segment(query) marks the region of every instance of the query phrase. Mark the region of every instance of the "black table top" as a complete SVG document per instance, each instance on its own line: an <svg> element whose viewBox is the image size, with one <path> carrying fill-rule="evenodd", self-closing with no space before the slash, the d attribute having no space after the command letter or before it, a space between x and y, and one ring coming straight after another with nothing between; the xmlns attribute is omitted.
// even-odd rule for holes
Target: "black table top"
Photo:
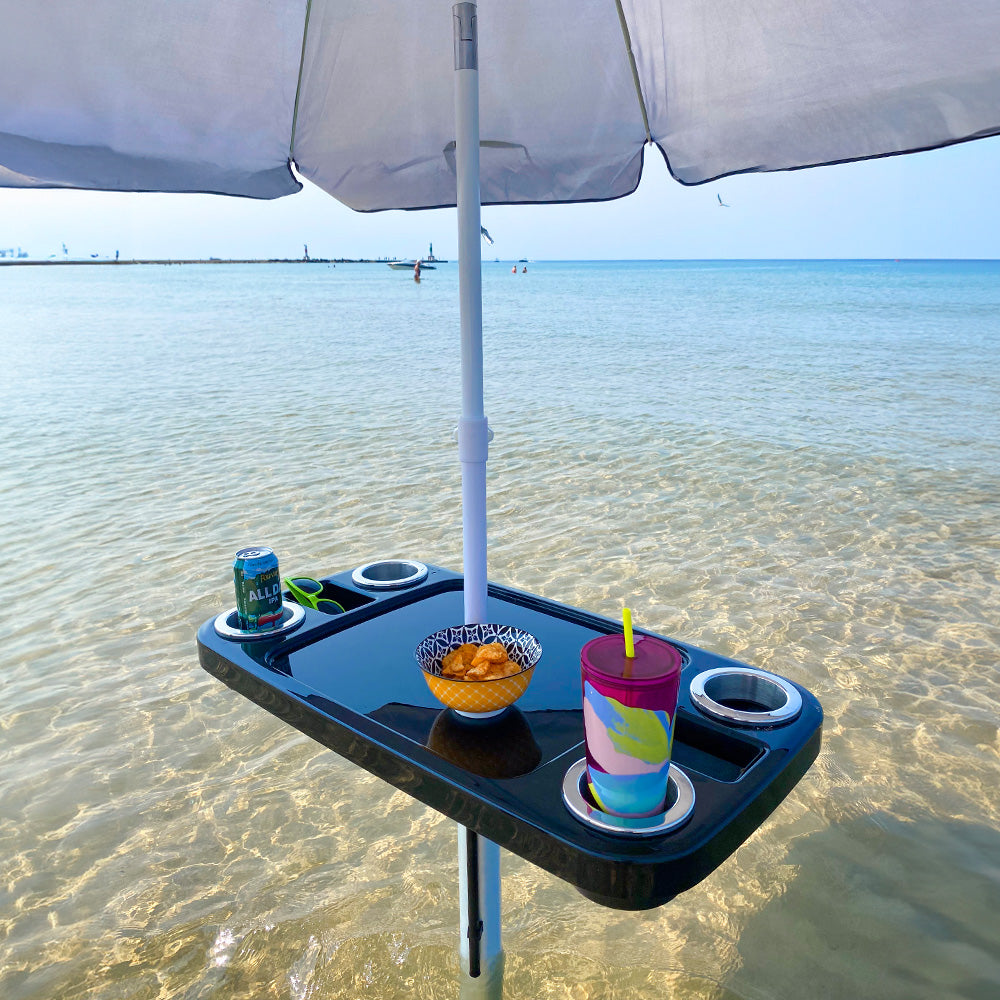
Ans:
<svg viewBox="0 0 1000 1000"><path fill-rule="evenodd" d="M754 730L705 717L691 702L687 687L694 675L710 668L743 665L670 638L684 658L672 760L692 780L696 806L689 822L668 834L639 838L606 833L582 823L563 805L561 784L569 767L584 756L579 654L585 641L620 630L620 623L491 583L488 594L488 621L525 628L540 640L544 652L530 684L517 704L492 721L465 720L443 706L431 695L412 653L425 636L464 620L462 576L431 566L425 581L398 591L376 591L354 586L349 571L323 578L328 592L348 610L334 617L306 608L303 624L290 634L244 642L221 637L209 619L197 633L201 666L230 686L307 735L474 831L577 886L587 897L614 908L643 909L659 905L694 885L722 863L767 817L807 770L819 751L823 711L815 697L795 684L804 702L799 718L783 726Z"/></svg>

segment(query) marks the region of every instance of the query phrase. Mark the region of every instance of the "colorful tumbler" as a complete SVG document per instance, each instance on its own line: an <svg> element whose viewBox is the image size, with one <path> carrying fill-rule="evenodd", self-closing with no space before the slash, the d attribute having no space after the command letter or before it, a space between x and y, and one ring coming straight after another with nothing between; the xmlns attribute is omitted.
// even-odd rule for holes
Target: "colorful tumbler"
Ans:
<svg viewBox="0 0 1000 1000"><path fill-rule="evenodd" d="M626 656L625 636L611 633L589 641L581 650L581 661L588 788L598 807L609 814L627 817L653 816L665 810L673 733L682 662L680 651L665 641L649 636L634 637L634 657Z"/></svg>

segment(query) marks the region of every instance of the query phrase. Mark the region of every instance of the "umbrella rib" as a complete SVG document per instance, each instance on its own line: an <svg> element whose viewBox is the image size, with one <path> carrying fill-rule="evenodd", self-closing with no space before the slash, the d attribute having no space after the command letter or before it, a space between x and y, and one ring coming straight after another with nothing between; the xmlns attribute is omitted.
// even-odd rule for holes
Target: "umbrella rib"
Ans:
<svg viewBox="0 0 1000 1000"><path fill-rule="evenodd" d="M294 147L296 135L301 89L308 32L312 5L312 0L307 0L304 21L300 59L293 110L293 118L291 126L289 149L289 158L294 161Z"/></svg>
<svg viewBox="0 0 1000 1000"><path fill-rule="evenodd" d="M629 30L622 5L621 0L615 0L620 23L631 69L633 81L641 112L647 143L652 142L647 112L640 82Z"/></svg>

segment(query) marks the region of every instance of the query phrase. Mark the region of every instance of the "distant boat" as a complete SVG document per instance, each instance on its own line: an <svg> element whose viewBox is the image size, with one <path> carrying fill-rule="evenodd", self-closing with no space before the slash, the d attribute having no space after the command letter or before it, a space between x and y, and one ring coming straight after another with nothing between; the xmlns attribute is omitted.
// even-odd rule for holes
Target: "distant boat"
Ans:
<svg viewBox="0 0 1000 1000"><path fill-rule="evenodd" d="M416 267L417 260L396 260L388 262L389 267L396 270L407 270L411 271ZM421 260L420 262L421 270L431 270L435 269L435 265Z"/></svg>
<svg viewBox="0 0 1000 1000"><path fill-rule="evenodd" d="M433 244L430 242L429 247L428 255L420 260L421 270L431 270L435 269L435 264L440 263L448 263L448 261L435 257L433 250ZM415 259L407 260L401 259L387 262L390 268L398 270L413 270L417 262Z"/></svg>

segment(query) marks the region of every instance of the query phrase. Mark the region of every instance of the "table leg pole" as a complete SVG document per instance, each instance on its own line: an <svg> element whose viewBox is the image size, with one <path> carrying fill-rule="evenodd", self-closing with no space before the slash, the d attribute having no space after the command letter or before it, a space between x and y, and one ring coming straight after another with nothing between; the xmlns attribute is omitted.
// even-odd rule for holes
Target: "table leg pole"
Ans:
<svg viewBox="0 0 1000 1000"><path fill-rule="evenodd" d="M457 825L460 896L460 939L459 948L462 967L462 999L499 998L502 994L503 954L501 939L500 874L499 846L462 826Z"/></svg>

